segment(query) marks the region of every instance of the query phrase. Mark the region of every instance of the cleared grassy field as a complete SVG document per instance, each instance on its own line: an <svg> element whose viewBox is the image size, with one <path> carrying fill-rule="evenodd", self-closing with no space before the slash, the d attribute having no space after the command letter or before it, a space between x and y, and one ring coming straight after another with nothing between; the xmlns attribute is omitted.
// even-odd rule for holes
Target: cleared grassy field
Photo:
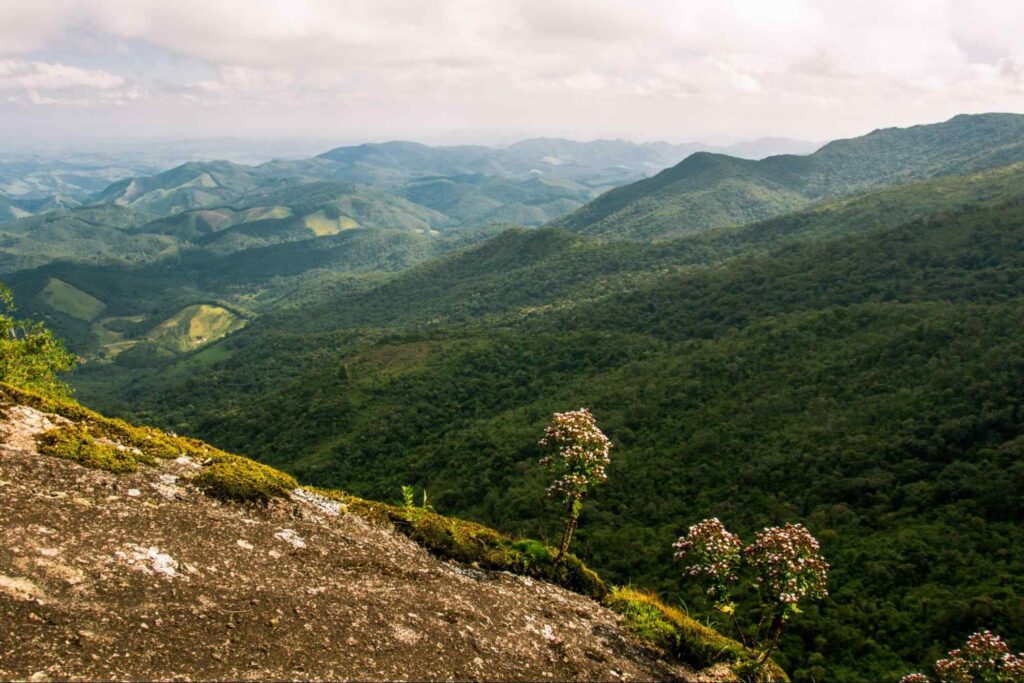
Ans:
<svg viewBox="0 0 1024 683"><path fill-rule="evenodd" d="M82 320L91 321L102 313L106 307L105 303L89 294L57 278L49 278L46 285L37 293L36 298L43 303L55 309L68 315Z"/></svg>
<svg viewBox="0 0 1024 683"><path fill-rule="evenodd" d="M147 339L181 352L188 351L220 338L244 326L246 320L225 308L209 304L196 304L185 307L173 316L158 325L147 335Z"/></svg>

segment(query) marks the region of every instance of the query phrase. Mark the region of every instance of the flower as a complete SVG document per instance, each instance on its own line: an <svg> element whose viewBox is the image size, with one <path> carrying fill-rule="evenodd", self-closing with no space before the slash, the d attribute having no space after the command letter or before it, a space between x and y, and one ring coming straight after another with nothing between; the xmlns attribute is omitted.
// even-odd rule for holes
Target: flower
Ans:
<svg viewBox="0 0 1024 683"><path fill-rule="evenodd" d="M759 586L775 601L784 605L794 605L805 598L819 599L827 596L827 578L829 566L819 551L819 543L802 524L787 524L782 527L766 528L755 535L755 541L744 550L744 554L749 563L757 570Z"/></svg>
<svg viewBox="0 0 1024 683"><path fill-rule="evenodd" d="M717 518L703 520L690 527L686 536L679 538L673 546L677 549L675 558L683 561L687 566L684 574L704 581L708 584L707 593L721 602L726 600L728 585L737 581L736 571L741 561L741 550L742 544L738 536L728 532Z"/></svg>
<svg viewBox="0 0 1024 683"><path fill-rule="evenodd" d="M994 635L987 629L970 635L964 647L949 651L947 658L938 660L935 665L935 670L941 683L972 683L976 681L999 683L1018 683L1024 680L1024 653L1014 655L1001 637Z"/></svg>
<svg viewBox="0 0 1024 683"><path fill-rule="evenodd" d="M591 483L602 483L608 478L604 468L610 463L609 452L613 445L597 426L594 417L585 407L574 411L555 413L538 444L549 453L539 461L555 474L555 480L546 490L549 495L568 503L582 499Z"/></svg>

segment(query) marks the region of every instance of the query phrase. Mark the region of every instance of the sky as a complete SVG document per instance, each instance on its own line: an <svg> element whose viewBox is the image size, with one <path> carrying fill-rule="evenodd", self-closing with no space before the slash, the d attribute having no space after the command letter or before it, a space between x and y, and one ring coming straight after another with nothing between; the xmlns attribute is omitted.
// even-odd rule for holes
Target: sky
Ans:
<svg viewBox="0 0 1024 683"><path fill-rule="evenodd" d="M720 142L774 136L820 141L862 134L876 128L942 121L958 113L1024 110L1024 3L1019 0L841 0L415 0L0 0L0 140L54 142L78 139L140 140L231 136L245 138L311 138L349 142L407 138L432 143L500 143L531 136Z"/></svg>

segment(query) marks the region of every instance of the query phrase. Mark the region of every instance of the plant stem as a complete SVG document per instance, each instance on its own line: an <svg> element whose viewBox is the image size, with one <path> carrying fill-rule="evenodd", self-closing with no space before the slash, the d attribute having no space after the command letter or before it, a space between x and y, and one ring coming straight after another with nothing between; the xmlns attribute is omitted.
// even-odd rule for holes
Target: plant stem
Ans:
<svg viewBox="0 0 1024 683"><path fill-rule="evenodd" d="M765 636L772 634L772 639L770 645L761 655L757 661L758 665L763 664L769 659L771 653L776 647L783 628L783 619L784 611L780 609L775 616L769 629Z"/></svg>
<svg viewBox="0 0 1024 683"><path fill-rule="evenodd" d="M729 613L734 627L745 649L750 650L751 648L747 641L744 633L737 619L734 611Z"/></svg>
<svg viewBox="0 0 1024 683"><path fill-rule="evenodd" d="M567 551L571 540L572 534L577 522L578 516L578 507L574 499L567 507L568 517L561 544L559 551L553 562L556 564L560 561Z"/></svg>

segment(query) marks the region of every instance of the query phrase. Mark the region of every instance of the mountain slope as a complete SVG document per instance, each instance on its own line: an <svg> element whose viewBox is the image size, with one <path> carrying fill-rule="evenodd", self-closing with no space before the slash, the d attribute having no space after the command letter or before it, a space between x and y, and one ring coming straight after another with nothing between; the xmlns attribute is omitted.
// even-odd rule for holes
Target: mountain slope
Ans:
<svg viewBox="0 0 1024 683"><path fill-rule="evenodd" d="M631 593L616 592L605 607L595 600L537 579L544 557L525 554L545 546L420 509L398 508L327 491L301 488L284 475L194 441L109 420L70 402L50 400L0 383L0 474L6 502L0 512L0 606L6 616L0 629L5 647L0 676L16 679L156 680L183 676L205 680L264 679L370 680L470 678L587 680L660 679L736 680L729 669L739 645L678 613L664 616L687 630L685 640L669 651L652 646L633 615L614 612ZM134 460L92 460L51 448L56 434L78 434L91 449L124 449ZM568 558L562 576L585 577L605 595L609 590L575 558ZM265 499L238 497L270 481L280 484ZM480 560L473 569L457 563L459 553L474 552ZM493 567L496 561L521 556L521 564ZM774 680L786 680L785 674L769 663ZM88 434L102 434L108 441L102 445Z"/></svg>
<svg viewBox="0 0 1024 683"><path fill-rule="evenodd" d="M796 209L816 200L839 197L860 191L939 176L967 174L1024 160L1024 116L1011 114L988 114L971 116L962 115L940 124L878 130L859 138L831 142L809 156L779 156L753 161L700 152L651 178L610 191L555 224L586 234L639 239L662 238L724 226L748 223Z"/></svg>
<svg viewBox="0 0 1024 683"><path fill-rule="evenodd" d="M232 357L151 394L166 378L147 376L126 393L138 411L157 410L166 424L231 445L315 481L371 496L391 491L406 480L428 489L436 507L522 531L554 534L536 500L535 440L548 414L569 406L588 405L617 446L607 485L588 499L578 541L592 563L617 580L658 587L697 605L670 562L671 542L694 520L716 515L745 534L771 521L800 520L821 538L836 571L831 602L809 612L783 640L784 663L799 677L850 681L891 679L929 659L936 644L953 641L985 624L1015 638L1024 636L1014 615L1024 592L1021 468L1024 296L1024 204L1013 202L985 208L968 206L830 241L795 242L758 255L646 278L633 291L586 297L579 303L490 318L470 298L467 315L460 315L462 292L410 320L445 318L458 324L418 327L372 311L415 308L409 294L447 291L446 277L467 276L470 289L499 292L514 280L536 289L522 300L545 301L543 280L531 280L521 268L555 252L549 272L566 273L574 253L587 254L593 241L563 232L512 233L476 251L488 259L419 270L409 287L395 282L348 300L367 302L350 320L394 325L391 329L333 327L318 314L319 328L264 325L224 344ZM498 281L488 289L488 269Z"/></svg>

